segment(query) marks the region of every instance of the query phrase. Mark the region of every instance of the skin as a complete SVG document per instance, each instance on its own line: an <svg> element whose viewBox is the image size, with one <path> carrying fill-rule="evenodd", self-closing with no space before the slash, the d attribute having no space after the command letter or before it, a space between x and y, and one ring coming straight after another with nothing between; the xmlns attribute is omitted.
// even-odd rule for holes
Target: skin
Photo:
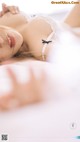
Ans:
<svg viewBox="0 0 80 142"><path fill-rule="evenodd" d="M64 23L66 23L72 27L80 27L80 0L78 5L77 3L70 12L71 13L66 14L68 15L64 18Z"/></svg>
<svg viewBox="0 0 80 142"><path fill-rule="evenodd" d="M29 81L23 84L19 83L16 78L15 74L13 72L10 68L7 68L7 72L11 79L12 84L13 86L12 91L8 93L3 96L0 96L0 110L4 111L9 110L13 110L14 108L18 108L22 106L29 105L27 104L32 104L34 103L43 101L43 98L44 94L43 96L40 94L43 94L43 87L46 82L47 79L45 78L46 76L44 72L44 71L40 74L40 78L38 80L35 76L32 68L30 67L29 69L30 77ZM39 64L40 66L42 65L36 62L35 65ZM36 87L35 89L35 85L36 83ZM32 64L34 64L33 62ZM33 90L35 91L32 91Z"/></svg>
<svg viewBox="0 0 80 142"><path fill-rule="evenodd" d="M47 83L46 89L47 88L49 88L49 85L53 87L50 76L47 78L48 76L44 73L43 69L47 66L45 65L48 64L48 68L50 64L38 61L28 61L30 64L32 68L31 67L29 71L30 73L30 80L24 84L20 84L17 80L17 79L13 71L9 68L8 67L7 71L12 81L13 88L12 91L7 94L2 94L4 95L0 97L0 109L3 110L8 110L12 109L29 104L45 100L46 97L43 95L45 83ZM41 55L42 45L40 42L40 41L42 38L46 39L48 35L52 32L52 30L49 24L45 22L45 20L40 19L36 19L31 21L25 18L22 14L17 12L17 14L14 13L16 13L15 10L17 8L9 7L6 6L6 9L4 5L3 4L3 9L1 18L0 19L0 24L14 28L17 31L22 35L24 43L27 45L28 45L30 51L34 51L33 54L36 59L41 59L40 57ZM70 17L69 14L66 19L63 21L73 27L80 26L79 21L80 17L78 14L77 18L79 18L75 20L73 15L76 11L75 7L73 11L73 12L70 13ZM41 75L39 79L36 79L36 77L33 71L33 67L41 67L41 71L42 69ZM80 6L76 5L76 6L80 12ZM7 22L5 22L5 19L8 18ZM51 89L50 87L49 91ZM28 95L29 93L30 97ZM13 18L13 23L12 21ZM35 37L34 35L35 32ZM15 24L14 22L15 20ZM37 40L37 44L36 42ZM2 43L2 40L1 41Z"/></svg>
<svg viewBox="0 0 80 142"><path fill-rule="evenodd" d="M21 12L16 13L18 14L13 14L10 12L5 12L5 14L3 14L0 18L0 25L3 25L8 26L15 29L18 32L22 35L23 39L23 41L29 49L29 52L31 52L33 56L37 59L42 60L42 51L43 45L41 39L45 39L49 36L52 31L51 27L45 20L40 18L41 19L36 18L32 20L31 21L29 17L26 18ZM4 10L4 5L3 8ZM34 35L35 33L35 37ZM7 19L9 20L6 20Z"/></svg>
<svg viewBox="0 0 80 142"><path fill-rule="evenodd" d="M10 28L4 26L0 26L0 61L2 61L6 60L10 58L16 53L17 53L22 44L23 40L23 37L20 35L22 34L20 34L16 31Z"/></svg>
<svg viewBox="0 0 80 142"><path fill-rule="evenodd" d="M43 45L41 39L45 39L46 40L48 36L52 33L52 30L50 24L45 21L45 19L38 18L32 19L28 16L25 17L19 10L19 8L14 6L7 6L6 4L2 4L2 10L0 14L1 15L0 20L0 25L8 26L9 27L13 28L13 29L12 33L15 29L23 38L23 41L21 40L18 41L24 42L26 46L29 50L28 52L32 53L32 54L35 58L39 60L43 60L42 57L42 51ZM78 3L72 10L69 14L64 20L63 22L68 24L69 25L73 27L80 26L80 6ZM4 53L4 49L2 52L1 50L1 55L6 56L5 59L5 61L7 57L8 58L12 57L19 49L20 47L21 49L21 42L19 46L16 45L16 48L13 48L17 50L12 54L11 49L10 52L8 47L8 50L6 50L5 51L5 55ZM52 49L48 47L45 52L45 53L47 57L49 53L49 49L50 50ZM3 61L4 57L1 56L1 57ZM15 36L16 41L17 41L17 37ZM4 46L5 50L6 48L5 47L7 45L4 45ZM6 28L8 27L5 27L5 30L7 30ZM75 15L76 21L74 18ZM8 51L9 53L9 55L8 56ZM24 47L23 50L25 50ZM0 37L1 39L1 34ZM1 26L0 28L1 30ZM35 33L35 37L34 35ZM11 53L11 56L10 55Z"/></svg>
<svg viewBox="0 0 80 142"><path fill-rule="evenodd" d="M52 65L51 65L48 63L43 62L39 61L33 61L27 60L29 61L25 63L25 64L26 68L28 66L27 70L29 70L29 80L24 83L21 83L18 81L16 76L12 69L9 67L7 67L7 73L10 78L12 86L12 90L10 92L3 94L1 92L0 99L0 111L5 111L17 109L21 108L21 107L26 105L26 106L30 104L38 103L39 101L39 103L44 101L48 101L47 97L51 99L51 95L49 93L49 97L48 96L44 94L45 90L46 87L46 92L49 92L50 93L52 89L53 91L53 82L51 82L52 77L51 75L51 71L49 76L48 76L46 71L46 67L50 67L52 71ZM35 72L36 70L39 74L39 77L35 76ZM23 64L20 65L23 65L24 63L23 61ZM36 67L38 68L35 68Z"/></svg>
<svg viewBox="0 0 80 142"><path fill-rule="evenodd" d="M26 46L28 45L29 50L36 59L42 60L42 49L43 45L41 41L41 39L45 39L49 36L52 31L50 25L45 22L46 21L41 19L39 20L36 19L32 21L29 23L21 24L21 25L17 27L17 23L16 26L16 28L15 25L12 25L13 29L15 27L15 30L19 33L20 33L23 38L23 42L27 45ZM3 19L4 18L6 17L2 17L1 23ZM35 37L34 35L35 32ZM0 28L1 30L1 26ZM6 27L5 28L6 30Z"/></svg>

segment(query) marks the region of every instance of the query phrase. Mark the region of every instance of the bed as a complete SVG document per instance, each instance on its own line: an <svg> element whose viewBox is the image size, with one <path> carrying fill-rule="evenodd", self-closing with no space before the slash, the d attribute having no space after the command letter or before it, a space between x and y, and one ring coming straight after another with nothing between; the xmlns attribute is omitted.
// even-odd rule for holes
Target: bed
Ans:
<svg viewBox="0 0 80 142"><path fill-rule="evenodd" d="M79 141L80 135L80 86L79 88L80 82L80 51L79 46L80 48L80 43L77 39L76 43L70 42L74 45L73 48L73 53L71 47L65 48L62 53L62 50L64 46L63 42L60 50L57 53L55 50L55 61L52 55L50 59L49 57L49 61L52 62L51 66L53 66L53 71L51 71L56 80L55 91L55 96L57 97L51 97L53 98L44 102L32 105L29 105L19 109L8 112L0 112L0 135L7 135L7 141L10 142L54 142L75 142ZM15 75L19 77L18 80L24 82L26 77L28 80L28 67L29 63L25 61L25 62L20 63L20 62L13 64L8 65L9 66L14 69ZM0 67L0 92L4 92L9 91L11 84L10 86L10 81L6 73L5 69L7 65L3 65L3 66ZM45 68L50 69L48 63ZM66 43L66 41L64 38L64 43ZM59 58L56 60L57 55ZM66 65L64 61L64 59L66 61ZM70 39L68 35L66 36ZM77 46L75 49L75 45ZM27 65L27 67L24 66ZM65 59L67 58L68 60ZM43 65L44 67L44 62Z"/></svg>

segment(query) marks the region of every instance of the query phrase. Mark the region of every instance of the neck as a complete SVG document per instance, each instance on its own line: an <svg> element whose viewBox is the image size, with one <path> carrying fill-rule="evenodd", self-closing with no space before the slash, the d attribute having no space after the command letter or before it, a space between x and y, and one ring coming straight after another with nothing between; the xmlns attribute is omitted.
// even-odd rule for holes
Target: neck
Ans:
<svg viewBox="0 0 80 142"><path fill-rule="evenodd" d="M20 53L23 52L29 52L29 48L28 47L26 38L25 34L27 31L27 24L29 23L23 23L25 24L21 24L21 25L16 27L16 30L22 35L23 39L23 43L19 51Z"/></svg>
<svg viewBox="0 0 80 142"><path fill-rule="evenodd" d="M15 29L23 36L23 40L26 44L25 35L24 34L27 28L27 24L24 24L19 26Z"/></svg>
<svg viewBox="0 0 80 142"><path fill-rule="evenodd" d="M29 52L29 49L26 43L24 41L23 43L20 49L19 48L19 53L25 52Z"/></svg>

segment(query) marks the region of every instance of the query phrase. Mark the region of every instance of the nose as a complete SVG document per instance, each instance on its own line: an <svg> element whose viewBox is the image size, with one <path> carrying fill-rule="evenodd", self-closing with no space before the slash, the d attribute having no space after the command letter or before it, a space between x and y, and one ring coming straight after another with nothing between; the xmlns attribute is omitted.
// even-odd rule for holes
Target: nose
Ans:
<svg viewBox="0 0 80 142"><path fill-rule="evenodd" d="M4 41L2 37L0 37L0 43L1 45Z"/></svg>

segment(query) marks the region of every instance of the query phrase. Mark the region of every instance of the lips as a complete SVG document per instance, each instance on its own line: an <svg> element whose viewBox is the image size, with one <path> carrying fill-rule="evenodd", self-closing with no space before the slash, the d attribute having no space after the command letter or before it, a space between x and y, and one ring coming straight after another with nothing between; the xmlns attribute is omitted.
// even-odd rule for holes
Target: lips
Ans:
<svg viewBox="0 0 80 142"><path fill-rule="evenodd" d="M11 48L15 46L15 39L12 35L8 35L7 38L8 39L8 43L10 47Z"/></svg>

